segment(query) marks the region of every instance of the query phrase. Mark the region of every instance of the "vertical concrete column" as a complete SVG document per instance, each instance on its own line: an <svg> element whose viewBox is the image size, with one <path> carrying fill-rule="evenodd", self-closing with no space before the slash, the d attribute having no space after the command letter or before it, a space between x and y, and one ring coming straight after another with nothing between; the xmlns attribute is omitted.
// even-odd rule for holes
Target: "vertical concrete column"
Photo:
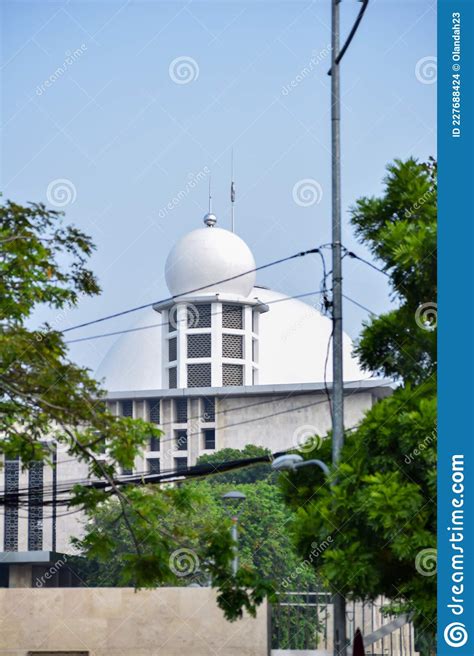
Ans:
<svg viewBox="0 0 474 656"><path fill-rule="evenodd" d="M187 349L186 338L187 340L188 313L188 309L186 303L179 303L177 310L177 387L182 388L187 387L187 371L186 367Z"/></svg>
<svg viewBox="0 0 474 656"><path fill-rule="evenodd" d="M243 307L244 317L244 368L244 385L252 385L253 381L252 380L252 307L247 305Z"/></svg>
<svg viewBox="0 0 474 656"><path fill-rule="evenodd" d="M163 310L161 313L162 320L163 325L161 331L161 338L162 342L161 349L161 372L162 388L169 388L168 369L167 365L168 363L168 356L169 352L168 345L168 336L170 332L169 319L170 321L170 314L169 310Z"/></svg>
<svg viewBox="0 0 474 656"><path fill-rule="evenodd" d="M201 399L190 397L188 404L188 464L191 465L195 464L202 450L201 415Z"/></svg>
<svg viewBox="0 0 474 656"><path fill-rule="evenodd" d="M218 302L211 303L211 348L212 362L211 367L212 375L211 379L213 388L222 386L222 303Z"/></svg>
<svg viewBox="0 0 474 656"><path fill-rule="evenodd" d="M173 460L173 443L171 440L173 436L172 420L173 422L172 411L173 399L165 398L161 402L161 423L163 427L164 434L162 436L162 440L164 440L160 445L160 462L161 470L172 469L174 465Z"/></svg>

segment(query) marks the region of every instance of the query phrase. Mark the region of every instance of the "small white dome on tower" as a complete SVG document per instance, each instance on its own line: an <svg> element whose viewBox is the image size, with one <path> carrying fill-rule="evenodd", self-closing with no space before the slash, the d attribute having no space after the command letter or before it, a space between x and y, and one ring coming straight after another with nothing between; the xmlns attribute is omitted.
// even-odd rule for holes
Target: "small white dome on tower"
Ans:
<svg viewBox="0 0 474 656"><path fill-rule="evenodd" d="M181 296L194 289L200 289L200 293L217 293L234 294L244 297L248 296L255 284L256 276L255 272L218 284L213 283L230 278L254 269L256 265L253 255L246 243L234 233L224 229L214 227L215 221L214 215L208 214L205 218L207 227L195 230L182 237L174 246L168 256L165 266L165 276L168 288L172 296Z"/></svg>

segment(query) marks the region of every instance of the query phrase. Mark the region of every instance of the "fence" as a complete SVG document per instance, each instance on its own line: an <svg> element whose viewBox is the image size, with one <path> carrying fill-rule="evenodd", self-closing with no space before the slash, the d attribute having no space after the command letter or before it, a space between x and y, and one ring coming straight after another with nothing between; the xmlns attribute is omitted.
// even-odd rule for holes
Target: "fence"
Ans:
<svg viewBox="0 0 474 656"><path fill-rule="evenodd" d="M277 602L271 607L271 650L288 650L294 652L306 650L320 650L324 652L332 653L333 643L332 598L328 592L280 592ZM381 611L388 602L381 597L374 602L347 602L346 613L346 627L348 640L351 645L356 629L360 629L365 639L367 656L417 656L415 645L413 626L405 618L385 615ZM392 628L390 634L384 632ZM387 627L384 631L381 627Z"/></svg>

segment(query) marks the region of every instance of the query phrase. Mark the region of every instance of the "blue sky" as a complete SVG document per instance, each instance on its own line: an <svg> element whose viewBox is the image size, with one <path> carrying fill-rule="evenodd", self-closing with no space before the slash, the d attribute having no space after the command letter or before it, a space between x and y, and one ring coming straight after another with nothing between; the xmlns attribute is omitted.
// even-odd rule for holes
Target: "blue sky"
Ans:
<svg viewBox="0 0 474 656"><path fill-rule="evenodd" d="M2 102L2 189L5 196L16 201L69 202L63 206L68 220L90 233L98 247L92 263L104 290L100 298L83 300L77 309L58 318L56 313L40 313L60 328L168 295L162 269L168 252L179 237L200 224L207 205L207 183L201 180L191 190L188 183L211 170L215 210L221 227L229 227L230 152L234 149L237 196L235 225L260 264L330 240L330 180L329 47L330 0L310 2L166 2L98 1L40 2L3 1ZM379 193L387 162L411 156L423 159L436 154L436 92L431 61L436 54L436 5L434 1L371 0L367 13L342 65L342 152L344 244L367 257L367 252L354 240L346 212L357 197ZM344 262L344 293L378 313L389 308L389 291L384 276L355 261ZM318 289L322 268L315 256L263 272L258 281L291 295ZM94 368L112 342L108 338L73 346L72 357ZM345 302L345 330L355 339L367 313L352 303ZM129 327L139 318L133 315L73 333L78 336ZM306 206L295 202L295 185L308 178L317 192L316 201ZM348 31L361 5L345 0L341 6L343 35ZM55 197L59 182L63 179L70 195ZM182 200L169 212L163 210L178 193Z"/></svg>

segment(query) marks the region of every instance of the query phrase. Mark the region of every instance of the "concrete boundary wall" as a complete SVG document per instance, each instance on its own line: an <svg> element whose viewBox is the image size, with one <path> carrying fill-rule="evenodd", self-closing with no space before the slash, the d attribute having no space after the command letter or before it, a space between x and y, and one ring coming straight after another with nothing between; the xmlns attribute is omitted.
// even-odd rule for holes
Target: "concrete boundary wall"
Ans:
<svg viewBox="0 0 474 656"><path fill-rule="evenodd" d="M268 656L267 625L268 615L266 602L261 606L255 620L247 616L233 623L227 622L217 605L215 592L209 588L165 588L135 592L128 588L67 588L25 589L0 589L0 653L4 656L21 656L77 653L84 653L88 656L198 656Z"/></svg>

